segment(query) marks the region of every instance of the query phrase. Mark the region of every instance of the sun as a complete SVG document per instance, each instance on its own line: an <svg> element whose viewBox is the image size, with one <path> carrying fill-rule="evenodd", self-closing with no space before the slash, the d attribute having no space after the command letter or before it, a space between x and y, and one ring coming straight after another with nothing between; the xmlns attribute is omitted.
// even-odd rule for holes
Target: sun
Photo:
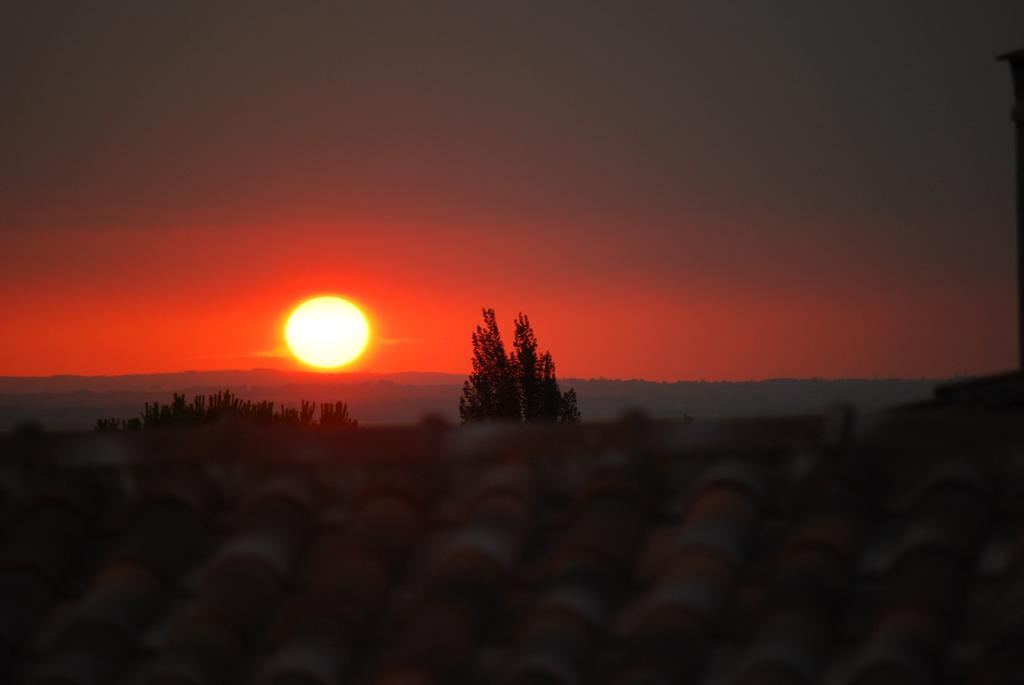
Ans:
<svg viewBox="0 0 1024 685"><path fill-rule="evenodd" d="M308 365L325 369L338 368L351 362L361 355L369 340L369 325L366 317L358 307L343 298L332 296L323 296L310 299L299 305L290 315L285 327L285 338L289 348L296 358Z"/></svg>

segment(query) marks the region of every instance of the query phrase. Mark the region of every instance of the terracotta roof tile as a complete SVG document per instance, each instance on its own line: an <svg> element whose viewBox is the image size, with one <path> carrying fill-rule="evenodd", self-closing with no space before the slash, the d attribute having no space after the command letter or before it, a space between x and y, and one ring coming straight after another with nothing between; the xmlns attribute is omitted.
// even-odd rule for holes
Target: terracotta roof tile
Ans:
<svg viewBox="0 0 1024 685"><path fill-rule="evenodd" d="M466 431L428 427L300 434L303 448L288 447L297 435L185 432L176 458L143 431L123 436L130 457L119 463L101 448L90 463L91 435L33 445L37 461L0 461L5 491L0 519L0 682L142 685L337 685L432 685L474 683L780 685L822 683L1011 683L1024 675L1024 439L1010 443L1011 428L961 433L946 450L934 434L954 430L945 424L870 433L843 444L809 421L677 425L635 421L562 431L494 426Z"/></svg>

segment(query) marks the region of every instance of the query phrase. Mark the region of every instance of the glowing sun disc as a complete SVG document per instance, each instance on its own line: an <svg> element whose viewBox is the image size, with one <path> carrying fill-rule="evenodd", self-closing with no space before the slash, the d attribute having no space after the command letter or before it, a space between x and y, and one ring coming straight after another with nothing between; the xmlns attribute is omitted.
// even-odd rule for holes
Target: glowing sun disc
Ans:
<svg viewBox="0 0 1024 685"><path fill-rule="evenodd" d="M322 296L305 301L291 313L285 327L285 338L289 348L296 358L309 365L320 368L336 368L352 362L364 351L369 339L369 325L365 316L359 308L343 298L331 296Z"/></svg>

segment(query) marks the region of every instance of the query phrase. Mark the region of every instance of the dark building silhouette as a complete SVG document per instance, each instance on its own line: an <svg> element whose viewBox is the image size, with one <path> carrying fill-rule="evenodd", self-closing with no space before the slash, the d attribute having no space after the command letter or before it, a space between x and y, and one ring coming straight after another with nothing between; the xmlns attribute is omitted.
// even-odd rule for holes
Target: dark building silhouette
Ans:
<svg viewBox="0 0 1024 685"><path fill-rule="evenodd" d="M1009 63L1013 80L1015 101L1011 114L1016 127L1016 183L1018 306L1018 367L1015 371L942 386L936 389L935 401L915 405L909 409L933 410L937 408L952 408L956 410L967 408L986 411L997 409L1018 408L1024 406L1024 130L1024 49L1000 55L999 59Z"/></svg>
<svg viewBox="0 0 1024 685"><path fill-rule="evenodd" d="M1016 165L1017 226L1018 286L1019 366L1024 370L1024 129L1024 78L1024 48L1001 56L1000 59L1008 62L1012 72L1015 100L1011 115L1016 127Z"/></svg>

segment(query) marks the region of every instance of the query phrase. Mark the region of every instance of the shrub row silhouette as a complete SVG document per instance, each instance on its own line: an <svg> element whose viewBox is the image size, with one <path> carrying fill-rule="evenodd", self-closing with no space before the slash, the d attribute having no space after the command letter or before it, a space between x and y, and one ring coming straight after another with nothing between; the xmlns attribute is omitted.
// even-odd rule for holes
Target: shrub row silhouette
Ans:
<svg viewBox="0 0 1024 685"><path fill-rule="evenodd" d="M165 426L207 424L226 417L232 417L261 424L278 423L282 424L354 427L359 423L349 415L347 404L340 402L320 404L320 419L316 422L316 403L302 400L300 409L277 405L273 402L244 400L227 389L210 395L197 395L188 403L184 394L174 394L171 404L147 403L140 417L124 420L114 418L98 420L96 426L97 431L132 430Z"/></svg>
<svg viewBox="0 0 1024 685"><path fill-rule="evenodd" d="M482 309L484 325L478 326L472 336L473 358L473 371L464 383L459 410L463 423L491 420L540 421L578 423L581 417L574 388L562 394L555 373L555 365L549 352L539 353L537 340L526 315L520 312L514 322L515 329L512 353L507 354L497 325L494 309Z"/></svg>

